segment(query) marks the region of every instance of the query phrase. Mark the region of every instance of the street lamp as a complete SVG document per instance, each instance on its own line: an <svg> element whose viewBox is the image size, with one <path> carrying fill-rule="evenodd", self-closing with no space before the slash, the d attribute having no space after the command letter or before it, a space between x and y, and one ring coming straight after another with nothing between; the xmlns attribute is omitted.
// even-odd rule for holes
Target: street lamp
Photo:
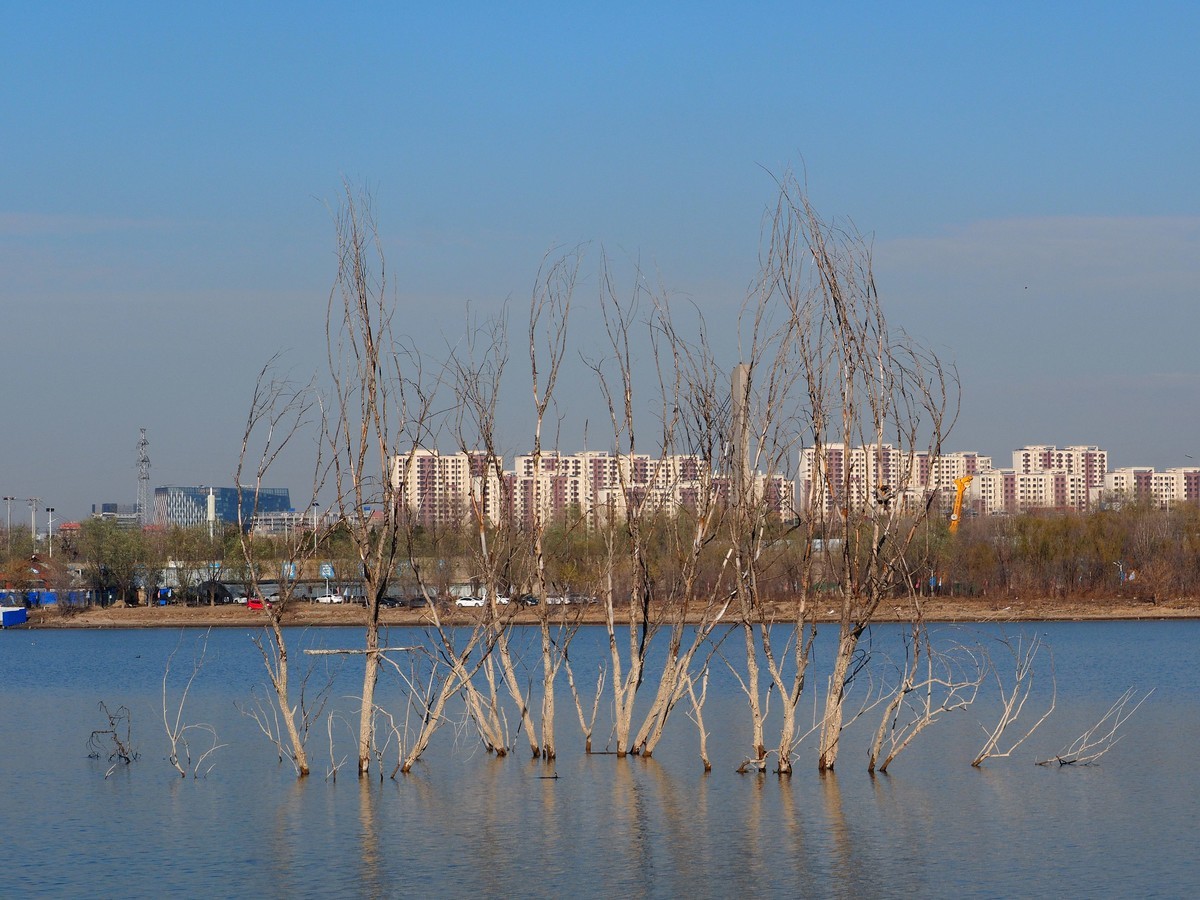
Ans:
<svg viewBox="0 0 1200 900"><path fill-rule="evenodd" d="M314 555L317 551L318 547L317 517L318 507L318 502L313 501L312 505L313 527L313 533Z"/></svg>
<svg viewBox="0 0 1200 900"><path fill-rule="evenodd" d="M29 503L31 515L31 539L36 545L36 508L41 498L36 497L32 497L27 499L28 504Z"/></svg>
<svg viewBox="0 0 1200 900"><path fill-rule="evenodd" d="M55 508L47 506L46 511L48 515L48 535L47 539L48 543L48 555L51 560L53 556L53 515Z"/></svg>

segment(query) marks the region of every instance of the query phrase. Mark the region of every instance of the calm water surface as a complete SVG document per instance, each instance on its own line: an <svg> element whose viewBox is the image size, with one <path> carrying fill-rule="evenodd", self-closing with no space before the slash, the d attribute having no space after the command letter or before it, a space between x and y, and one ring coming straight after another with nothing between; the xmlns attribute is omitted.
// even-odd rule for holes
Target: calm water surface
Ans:
<svg viewBox="0 0 1200 900"><path fill-rule="evenodd" d="M832 897L965 896L1191 897L1200 893L1195 752L1200 743L1200 622L1037 624L1007 632L1041 636L1053 649L1058 705L1050 721L1011 757L970 768L995 702L983 701L933 727L881 778L865 774L866 745L880 715L874 711L850 728L835 777L815 773L815 748L806 744L791 780L735 774L746 745L746 718L735 678L715 673L705 713L714 772L702 773L695 727L681 712L653 760L586 756L564 678L559 699L560 757L551 769L518 753L499 761L480 752L468 727L444 727L413 776L360 782L353 773L355 701L362 670L348 661L335 681L331 726L323 721L310 740L315 776L300 784L242 711L265 680L250 630L213 630L185 709L185 721L211 723L223 744L207 777L180 779L168 763L162 708L163 675L172 652L171 715L203 631L12 631L0 633L0 770L5 861L0 871L1 896L533 896L725 897L737 894ZM1124 738L1097 767L1048 769L1031 764L1067 746L1128 687L1155 692L1124 729ZM105 777L109 763L87 757L88 734L106 723L99 703L129 707L139 759ZM602 634L583 631L571 651L580 681L594 679ZM293 642L327 647L362 646L357 629L325 629L292 633ZM874 634L878 658L898 648L899 630L885 627ZM398 715L402 705L399 687L389 679L378 698ZM815 666L827 672L829 635L821 636ZM1035 703L1049 697L1048 655ZM324 777L335 759L347 764L337 779ZM607 726L597 726L597 744L607 742ZM393 644L415 639L394 629ZM946 628L944 641L966 636Z"/></svg>

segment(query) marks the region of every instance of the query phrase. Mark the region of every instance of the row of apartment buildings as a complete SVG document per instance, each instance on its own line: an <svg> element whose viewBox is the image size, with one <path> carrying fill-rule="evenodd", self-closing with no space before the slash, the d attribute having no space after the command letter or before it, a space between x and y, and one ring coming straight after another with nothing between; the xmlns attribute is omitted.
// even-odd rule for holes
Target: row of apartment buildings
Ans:
<svg viewBox="0 0 1200 900"><path fill-rule="evenodd" d="M983 516L1020 513L1038 509L1086 511L1136 498L1145 498L1161 508L1184 502L1200 503L1200 467L1175 467L1160 473L1149 467L1129 467L1108 471L1108 451L1095 446L1026 446L1013 451L1011 468L994 468L991 457L972 452L955 452L935 456L927 452L905 453L887 444L849 447L842 444L829 444L819 449L806 448L801 455L797 494L803 509L816 509L831 514L839 508L861 509L867 504L893 500L910 504L924 503L931 491L937 491L943 511L950 510L958 482L966 483L963 504L966 514Z"/></svg>
<svg viewBox="0 0 1200 900"><path fill-rule="evenodd" d="M401 503L415 521L428 527L457 525L479 513L490 522L529 526L538 521L579 521L594 527L635 505L646 511L698 510L713 502L725 502L736 488L733 476L715 474L695 455L616 454L605 452L560 453L555 451L515 456L512 469L505 469L502 458L476 452L441 453L433 450L418 449L393 459L393 479ZM774 513L791 518L795 509L794 483L789 478L748 471L744 477L747 489Z"/></svg>
<svg viewBox="0 0 1200 900"><path fill-rule="evenodd" d="M552 452L516 456L508 469L500 457L477 452L442 453L421 448L392 459L392 477L399 503L414 521L427 527L457 526L481 513L488 522L530 525L537 521L578 521L594 526L638 503L645 510L703 509L706 503L727 501L739 483L783 519L810 512L827 514L881 504L924 505L935 492L942 513L949 513L958 485L964 485L963 513L978 516L1014 514L1037 509L1090 510L1128 498L1147 498L1158 507L1200 502L1200 466L1159 471L1144 466L1108 470L1108 452L1096 446L1026 446L1013 451L1011 467L995 468L991 457L968 451L948 453L904 452L888 444L853 446L833 443L801 451L796 476L745 471L742 475L713 473L698 456ZM203 487L163 487L155 490L153 521L188 526L217 522L250 522L258 530L280 533L316 527L317 509L294 510L286 488L262 489L256 503L247 489ZM117 515L114 505L107 505L99 515Z"/></svg>
<svg viewBox="0 0 1200 900"><path fill-rule="evenodd" d="M802 450L796 477L746 472L746 487L773 512L785 518L817 510L831 516L839 510L889 502L923 506L934 493L942 513L950 513L958 484L964 485L963 508L965 515L991 516L1045 509L1088 511L1138 496L1162 507L1184 502L1200 503L1200 467L1169 469L1162 473L1142 466L1108 470L1108 451L1095 446L1026 446L1013 451L1011 467L996 468L991 457L968 451L939 454L902 451L888 444L848 447L841 443ZM476 508L491 522L532 523L538 514L547 522L571 516L593 525L637 502L653 509L700 508L706 499L724 503L734 488L733 476L713 474L697 456L679 455L660 457L592 452L517 456L507 471L500 458L478 453L445 454L419 449L394 461L393 477L403 505L418 522L431 526L460 523Z"/></svg>

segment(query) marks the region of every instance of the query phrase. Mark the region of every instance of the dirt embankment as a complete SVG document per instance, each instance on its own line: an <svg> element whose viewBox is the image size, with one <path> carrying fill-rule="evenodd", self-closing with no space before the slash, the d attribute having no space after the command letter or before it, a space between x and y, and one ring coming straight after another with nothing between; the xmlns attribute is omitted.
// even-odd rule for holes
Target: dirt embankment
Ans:
<svg viewBox="0 0 1200 900"><path fill-rule="evenodd" d="M1200 602L1192 600L1141 601L1122 598L1079 600L1000 600L938 597L922 599L922 611L928 621L955 622L1200 618ZM176 606L120 607L77 609L53 607L30 610L29 628L257 627L268 623L268 613L236 605L197 607ZM299 601L284 613L283 624L295 626L359 626L367 624L366 608L354 604L326 606ZM550 615L555 619L601 625L605 619L600 605L554 607ZM429 611L420 609L382 609L381 620L388 625L420 625L429 621ZM486 611L475 609L460 609L450 606L441 609L441 620L448 624L469 624L480 620ZM520 624L537 622L538 609L506 607L500 610L501 617ZM911 608L892 605L881 609L876 621L906 620ZM783 603L776 608L777 621L787 621L793 613ZM834 619L831 606L817 609L818 622Z"/></svg>

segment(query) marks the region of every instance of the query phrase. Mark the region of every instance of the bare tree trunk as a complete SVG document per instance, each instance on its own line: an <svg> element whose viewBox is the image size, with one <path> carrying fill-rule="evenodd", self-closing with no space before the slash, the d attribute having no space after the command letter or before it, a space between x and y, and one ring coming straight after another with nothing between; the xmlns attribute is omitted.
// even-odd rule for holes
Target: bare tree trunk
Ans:
<svg viewBox="0 0 1200 900"><path fill-rule="evenodd" d="M369 768L374 730L374 693L378 681L379 667L379 636L377 604L372 604L377 609L366 627L363 688L362 693L362 709L359 719L358 748L358 772L360 776L367 774Z"/></svg>
<svg viewBox="0 0 1200 900"><path fill-rule="evenodd" d="M262 597L259 581L264 564L280 569L278 595L264 606L268 617L265 646L262 638L256 640L272 687L274 713L268 717L261 708L251 714L281 753L293 761L298 777L306 777L311 771L305 742L314 716L319 715L320 701L315 711L307 708L302 687L300 701L292 697L287 640L281 624L293 601L297 577L316 554L317 534L311 542L297 530L285 537L285 560L263 558L247 521L238 530L248 589L252 596ZM246 472L254 469L249 506L251 521L257 513L264 479L281 452L296 440L309 425L316 406L311 383L297 389L287 381L273 377L275 357L260 370L246 423L234 481L238 492L239 516L246 505ZM305 508L314 504L325 480L325 469L319 441L313 463L312 500ZM252 447L257 442L259 452L256 463L251 467Z"/></svg>
<svg viewBox="0 0 1200 900"><path fill-rule="evenodd" d="M707 695L708 677L708 671L706 667L700 674L701 690L698 697L695 688L695 679L688 678L687 689L691 703L692 717L697 727L699 738L699 751L705 773L712 771L712 765L709 757L707 743L708 733L704 725L703 710Z"/></svg>
<svg viewBox="0 0 1200 900"><path fill-rule="evenodd" d="M544 259L531 296L528 335L528 343L535 417L532 452L538 494L533 505L532 542L534 594L538 601L538 621L542 666L541 753L547 761L557 757L557 749L554 723L555 709L555 682L559 668L566 658L571 632L563 629L561 646L556 644L553 637L547 600L545 545L546 520L540 493L544 429L566 349L567 327L582 254L576 249L559 256L549 267Z"/></svg>
<svg viewBox="0 0 1200 900"><path fill-rule="evenodd" d="M358 737L358 772L361 777L369 771L376 714L375 693L380 667L379 609L400 552L401 518L401 484L395 461L402 459L399 437L407 432L406 448L418 445L430 433L432 396L424 387L420 353L400 347L393 340L391 321L395 307L370 196L356 196L347 184L343 201L335 221L339 268L329 302L327 325L328 358L334 398L325 433L335 477L336 501L340 525L345 528L362 568L367 615L364 669Z"/></svg>

